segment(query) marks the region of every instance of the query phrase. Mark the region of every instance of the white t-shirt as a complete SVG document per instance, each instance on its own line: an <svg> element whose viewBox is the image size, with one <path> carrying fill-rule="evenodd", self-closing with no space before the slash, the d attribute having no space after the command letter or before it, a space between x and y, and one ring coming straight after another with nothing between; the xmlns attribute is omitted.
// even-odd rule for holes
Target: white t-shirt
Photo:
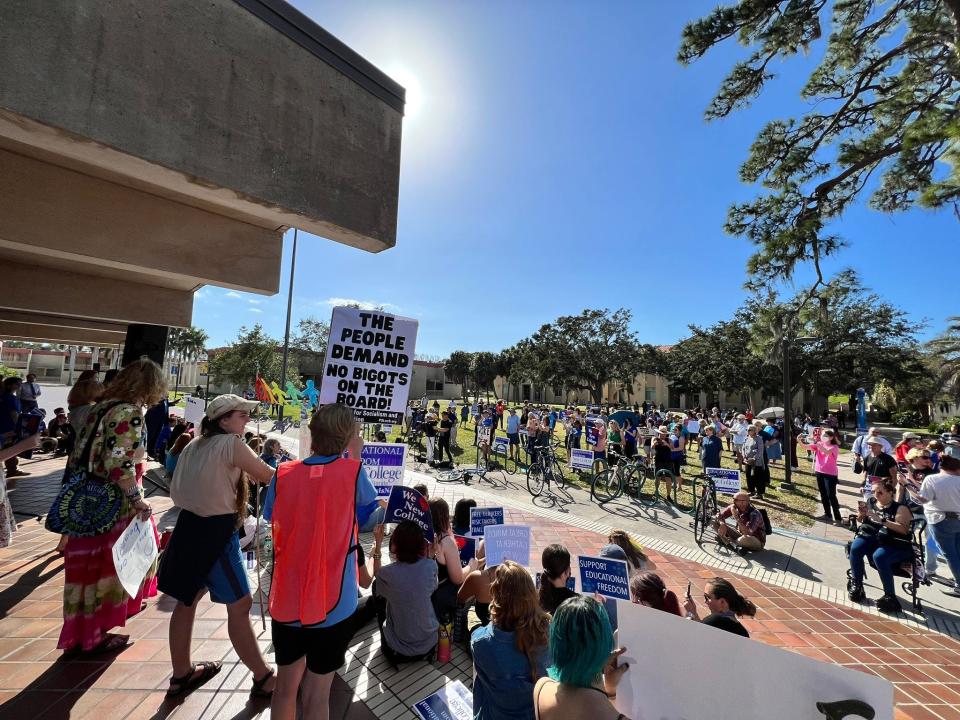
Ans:
<svg viewBox="0 0 960 720"><path fill-rule="evenodd" d="M944 472L940 472L926 477L922 482L919 494L928 501L923 506L924 513L929 524L934 525L945 519L945 512L960 513L960 476Z"/></svg>
<svg viewBox="0 0 960 720"><path fill-rule="evenodd" d="M220 434L205 438L197 438L191 441L180 454L170 488L171 499L179 507L202 517L236 513L237 484L243 471L250 473L257 472L264 464L247 444L238 435Z"/></svg>
<svg viewBox="0 0 960 720"><path fill-rule="evenodd" d="M748 430L749 426L746 422L740 421L735 421L731 428L734 433L733 443L739 445L744 444L748 435Z"/></svg>

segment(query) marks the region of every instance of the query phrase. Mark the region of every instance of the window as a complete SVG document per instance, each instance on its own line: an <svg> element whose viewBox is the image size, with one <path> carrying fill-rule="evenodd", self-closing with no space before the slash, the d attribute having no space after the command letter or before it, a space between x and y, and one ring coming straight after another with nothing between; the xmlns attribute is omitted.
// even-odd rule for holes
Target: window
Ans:
<svg viewBox="0 0 960 720"><path fill-rule="evenodd" d="M645 402L654 402L656 399L656 388L645 387Z"/></svg>

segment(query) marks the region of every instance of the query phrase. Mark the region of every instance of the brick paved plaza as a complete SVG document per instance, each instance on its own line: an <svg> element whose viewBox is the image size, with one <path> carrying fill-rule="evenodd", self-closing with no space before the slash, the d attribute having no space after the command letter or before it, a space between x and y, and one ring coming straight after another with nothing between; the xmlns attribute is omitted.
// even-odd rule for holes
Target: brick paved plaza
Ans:
<svg viewBox="0 0 960 720"><path fill-rule="evenodd" d="M55 647L61 620L62 562L53 550L57 540L38 522L20 514L21 528L12 547L0 551L0 719L112 718L241 718L270 717L267 704L249 702L250 673L238 662L228 640L224 608L205 600L200 608L194 638L196 659L223 659L224 667L219 675L180 704L165 703L163 695L170 673L166 636L171 601L162 597L149 600L146 610L131 620L126 629L136 642L114 658L63 660ZM894 683L898 718L949 720L960 717L960 641L905 620L899 621L755 579L724 571L759 608L757 618L744 620L755 641L783 647L811 658L878 675ZM379 640L372 624L358 634L333 692L336 718L414 718L411 705L455 677L468 684L472 673L468 655L456 648L451 662L444 665L413 664L396 671L378 653ZM533 525L533 558L550 542L563 542L573 554L595 554L605 542L604 534L558 520L556 514L507 507L508 522ZM679 593L692 580L697 598L707 579L718 574L718 569L649 546L647 551L667 585ZM44 504L58 481L60 460L31 464L32 477L22 479L13 493L21 510ZM431 492L453 502L463 496L477 497L481 504L490 504L495 494L483 489L431 484ZM152 497L161 526L172 523L171 503L166 497ZM269 622L264 633L257 617L253 618L261 644L271 660Z"/></svg>

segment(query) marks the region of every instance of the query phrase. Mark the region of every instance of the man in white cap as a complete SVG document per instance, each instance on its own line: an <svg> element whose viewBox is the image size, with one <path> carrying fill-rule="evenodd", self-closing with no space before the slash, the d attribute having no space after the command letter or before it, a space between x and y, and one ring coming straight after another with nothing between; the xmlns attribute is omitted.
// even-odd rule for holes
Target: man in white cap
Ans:
<svg viewBox="0 0 960 720"><path fill-rule="evenodd" d="M855 469L858 464L862 467L863 459L870 453L866 438L874 438L879 439L882 448L882 452L889 454L892 452L892 446L880 433L878 427L871 427L868 431L867 436L859 435L853 443L852 450L855 459L854 464L855 472L863 472Z"/></svg>
<svg viewBox="0 0 960 720"><path fill-rule="evenodd" d="M863 461L865 477L863 492L866 499L873 495L872 484L888 480L896 487L897 481L897 462L893 457L883 450L883 438L878 435L867 435L865 441L869 450Z"/></svg>

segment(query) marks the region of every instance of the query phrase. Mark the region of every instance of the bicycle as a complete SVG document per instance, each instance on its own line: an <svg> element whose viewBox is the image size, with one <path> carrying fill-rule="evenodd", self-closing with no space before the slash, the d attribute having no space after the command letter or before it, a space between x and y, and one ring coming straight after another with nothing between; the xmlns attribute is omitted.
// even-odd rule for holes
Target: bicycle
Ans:
<svg viewBox="0 0 960 720"><path fill-rule="evenodd" d="M554 478L560 482L558 486L562 489L566 480L563 474L561 465L557 459L554 444L537 449L536 458L527 468L527 485L528 491L535 498L542 493L544 484L549 485Z"/></svg>
<svg viewBox="0 0 960 720"><path fill-rule="evenodd" d="M693 525L695 542L701 546L708 531L712 531L716 536L717 543L720 535L716 535L715 524L720 513L717 498L717 492L715 484L712 478L704 474L695 477L703 482L700 499L697 503Z"/></svg>
<svg viewBox="0 0 960 720"><path fill-rule="evenodd" d="M591 497L602 503L612 501L625 492L640 500L643 487L647 478L652 477L647 465L639 455L632 458L617 454L614 466L610 467L602 457L595 460L595 469L599 467L599 472L595 472L591 486Z"/></svg>

